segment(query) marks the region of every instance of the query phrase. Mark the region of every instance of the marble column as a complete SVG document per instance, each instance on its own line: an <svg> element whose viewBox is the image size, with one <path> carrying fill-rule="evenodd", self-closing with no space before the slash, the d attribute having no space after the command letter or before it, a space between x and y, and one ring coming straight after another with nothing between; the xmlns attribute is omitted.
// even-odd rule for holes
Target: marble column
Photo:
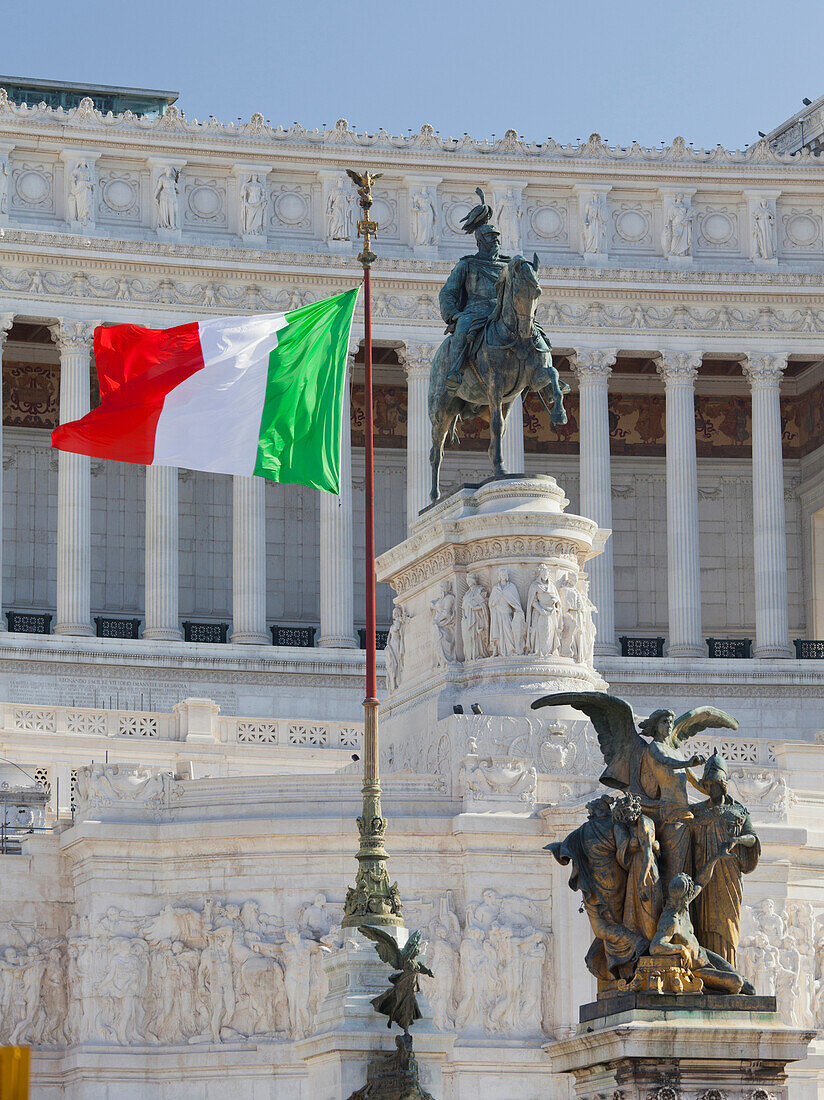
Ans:
<svg viewBox="0 0 824 1100"><path fill-rule="evenodd" d="M3 573L3 446L2 415L0 415L0 634L6 630L6 620L3 611L3 603L2 599L3 591L2 581ZM2 413L3 398L2 373L3 352L8 332L13 323L15 314L8 312L0 314L0 414Z"/></svg>
<svg viewBox="0 0 824 1100"><path fill-rule="evenodd" d="M608 397L609 380L617 353L616 349L592 349L578 348L573 367L579 386L580 513L598 523L599 528L611 532L603 552L588 563L587 569L590 580L590 597L598 610L595 654L616 654L614 611L614 561L612 533L612 507Z"/></svg>
<svg viewBox="0 0 824 1100"><path fill-rule="evenodd" d="M788 360L786 355L750 354L742 367L751 387L752 408L753 508L756 636L753 656L760 658L785 658L790 656L787 587L786 532L780 401L780 382Z"/></svg>
<svg viewBox="0 0 824 1100"><path fill-rule="evenodd" d="M657 363L657 370L664 382L666 398L666 457L669 641L667 653L672 657L705 657L707 652L702 635L695 414L694 409L694 381L702 360L701 352L678 352L664 351Z"/></svg>
<svg viewBox="0 0 824 1100"><path fill-rule="evenodd" d="M147 466L146 471L145 494L146 501L145 548L145 621L142 638L154 640L178 640L183 638L179 623L178 602L179 598L178 587L179 563L178 468L164 466Z"/></svg>
<svg viewBox="0 0 824 1100"><path fill-rule="evenodd" d="M431 363L438 346L436 343L409 343L401 353L407 376L407 462L406 479L407 527L418 517L419 511L430 503L431 472L430 465L431 431L428 409L428 395Z"/></svg>
<svg viewBox="0 0 824 1100"><path fill-rule="evenodd" d="M524 473L525 456L524 445L523 396L519 396L511 405L507 420L506 430L502 442L502 454L504 468L508 474Z"/></svg>
<svg viewBox="0 0 824 1100"><path fill-rule="evenodd" d="M317 643L321 647L357 648L358 643L354 631L354 609L352 499L350 385L355 352L358 344L350 345L342 418L340 481L340 494L336 496L326 492L320 493L320 633Z"/></svg>
<svg viewBox="0 0 824 1100"><path fill-rule="evenodd" d="M91 540L90 517L90 459L86 456L60 451L58 457L57 544L57 585L55 634L90 636L94 633L91 623L90 596ZM95 322L62 319L49 328L60 350L60 401L59 418L61 423L78 419L89 411L90 395L90 360Z"/></svg>
<svg viewBox="0 0 824 1100"><path fill-rule="evenodd" d="M266 633L266 565L265 482L263 478L235 475L233 479L233 627L230 639L232 643L253 644L265 644L272 639Z"/></svg>

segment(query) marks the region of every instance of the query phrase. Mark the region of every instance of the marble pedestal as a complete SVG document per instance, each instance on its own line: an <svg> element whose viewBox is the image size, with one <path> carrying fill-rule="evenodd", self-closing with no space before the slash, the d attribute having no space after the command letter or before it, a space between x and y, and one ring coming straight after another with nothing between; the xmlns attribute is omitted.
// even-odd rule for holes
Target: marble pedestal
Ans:
<svg viewBox="0 0 824 1100"><path fill-rule="evenodd" d="M367 1066L378 1054L395 1052L395 1038L400 1032L397 1027L387 1028L386 1019L375 1012L370 1000L388 988L389 967L379 959L372 943L352 929L346 929L343 946L330 954L323 963L330 988L318 1014L316 1031L312 1036L295 1044L297 1056L305 1063L311 1085L311 1095L319 1100L344 1100L367 1083ZM411 1029L422 1082L434 1096L441 1098L441 1066L451 1053L454 1037L434 1030L425 996L419 993L418 1000L423 1016ZM406 928L387 928L386 932L395 933L401 945L409 938Z"/></svg>
<svg viewBox="0 0 824 1100"><path fill-rule="evenodd" d="M774 997L676 996L633 994L580 1009L582 1022L572 1036L545 1045L554 1072L572 1076L576 1100L593 1100L598 1096L611 1100L786 1100L788 1095L785 1071L787 1064L804 1058L815 1032L784 1026L775 1010Z"/></svg>
<svg viewBox="0 0 824 1100"><path fill-rule="evenodd" d="M550 475L510 475L465 487L425 510L411 526L409 537L377 559L377 578L393 586L398 624L389 637L387 666L397 665L397 676L388 676L389 695L381 707L381 737L389 770L435 771L469 796L467 809L488 808L522 808L534 800L535 775L549 770L549 758L567 750L542 732L554 723L565 722L561 740L573 723L583 726L579 712L533 712L531 701L548 692L604 690L607 685L592 665L593 633L585 563L601 551L607 536L593 520L565 512L568 502L562 489ZM521 638L517 646L495 644L492 604L504 570L508 579L508 598L519 605ZM474 647L462 622L462 603L474 580L485 604L489 635ZM562 609L542 633L531 610L542 573L561 597ZM452 615L445 614L444 600L452 602Z"/></svg>

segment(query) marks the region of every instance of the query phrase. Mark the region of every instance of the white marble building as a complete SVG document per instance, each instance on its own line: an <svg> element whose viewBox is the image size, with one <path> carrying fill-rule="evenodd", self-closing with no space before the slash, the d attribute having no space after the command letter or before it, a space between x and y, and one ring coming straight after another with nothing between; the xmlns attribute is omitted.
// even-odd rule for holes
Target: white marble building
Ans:
<svg viewBox="0 0 824 1100"><path fill-rule="evenodd" d="M351 471L339 500L294 486L100 462L50 450L50 427L83 414L96 399L90 337L99 322L170 326L208 316L291 306L347 288L360 277L345 166L381 171L373 214L380 224L373 281L376 354L376 532L379 553L401 542L428 498L427 368L443 333L436 296L453 262L470 248L458 225L480 183L488 192L510 249L541 257L541 316L571 389L569 426L556 432L530 400L506 441L512 470L554 475L575 511L612 534L589 567L590 593L598 609L597 673L640 712L710 702L736 714L741 730L724 743L764 836L765 856L750 882L752 966L772 973L786 1011L824 1027L824 860L821 843L824 605L824 169L794 119L743 151L695 150L679 138L659 149L607 146L595 133L582 145L443 138L426 124L417 135L355 134L342 119L326 132L272 126L257 113L246 124L196 123L165 102L155 116L101 114L89 97L72 109L16 105L0 90L0 318L3 392L2 467L0 706L4 755L48 785L62 831L32 835L20 856L4 857L5 1006L29 972L29 991L3 1037L38 1043L34 1072L41 1097L180 1096L173 1074L183 1066L195 1096L225 1095L226 1073L261 1096L332 1099L310 1090L321 973L305 961L334 923L352 872L363 667L357 632L363 625L362 348L352 343L351 429L344 446ZM574 898L539 849L578 817L598 766L583 726L547 731L515 713L507 753L539 762L531 796L490 816L468 793L457 764L486 727L470 715L455 716L415 760L387 758L391 847L411 926L423 923L456 976L452 1000L436 999L431 1071L450 1098L547 1095L542 1040L571 1026L589 985L564 945L587 941ZM214 1035L176 1020L172 1006L138 1004L130 990L161 986L163 973L201 971L209 925L279 945L286 992L271 991L274 969L256 970L238 947L229 962L236 1013ZM479 1003L461 985L459 956L473 922L544 968L540 994L520 1001L491 970ZM446 492L487 476L484 427L472 421L444 463ZM78 772L103 763L109 802L76 796ZM818 1097L819 1054L794 1072L794 1100ZM759 955L758 924L799 945L772 962ZM194 988L221 988L219 943ZM286 931L298 928L305 951L289 973ZM393 592L379 586L379 626L389 628ZM255 1021L264 993L286 1016ZM317 979L304 991L295 973ZM308 1001L308 1019L289 1006Z"/></svg>

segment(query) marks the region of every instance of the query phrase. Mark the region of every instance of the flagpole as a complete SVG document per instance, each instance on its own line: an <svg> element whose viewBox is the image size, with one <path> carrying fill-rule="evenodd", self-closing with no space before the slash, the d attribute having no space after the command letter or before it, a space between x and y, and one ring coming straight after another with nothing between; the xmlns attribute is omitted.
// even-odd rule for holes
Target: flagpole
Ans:
<svg viewBox="0 0 824 1100"><path fill-rule="evenodd" d="M363 215L358 222L358 236L363 238L363 248L358 257L363 269L364 306L365 470L365 552L366 694L364 701L364 723L362 813L358 820L360 843L357 858L359 864L355 886L348 889L344 910L343 927L355 927L365 925L382 927L403 925L402 911L397 883L390 883L386 865L388 858L384 843L387 820L382 816L379 768L379 723L376 672L376 652L373 415L371 307L371 265L377 258L370 247L379 225L369 217L372 204L372 184L379 174L347 172L357 186L358 199Z"/></svg>

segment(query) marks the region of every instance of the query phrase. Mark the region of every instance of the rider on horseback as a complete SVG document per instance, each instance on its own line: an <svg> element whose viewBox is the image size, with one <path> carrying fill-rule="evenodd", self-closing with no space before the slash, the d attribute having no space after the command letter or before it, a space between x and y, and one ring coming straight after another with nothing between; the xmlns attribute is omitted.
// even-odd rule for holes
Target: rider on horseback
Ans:
<svg viewBox="0 0 824 1100"><path fill-rule="evenodd" d="M492 209L485 201L483 189L477 187L476 191L481 201L461 220L466 233L474 232L478 250L476 254L463 257L455 266L439 294L439 308L448 332L452 334L449 344L449 367L445 382L447 393L455 393L462 382L464 364L473 339L478 332L483 329L496 304L496 285L510 258L499 253L500 233L491 223ZM549 351L551 346L536 322L536 339L542 350Z"/></svg>

